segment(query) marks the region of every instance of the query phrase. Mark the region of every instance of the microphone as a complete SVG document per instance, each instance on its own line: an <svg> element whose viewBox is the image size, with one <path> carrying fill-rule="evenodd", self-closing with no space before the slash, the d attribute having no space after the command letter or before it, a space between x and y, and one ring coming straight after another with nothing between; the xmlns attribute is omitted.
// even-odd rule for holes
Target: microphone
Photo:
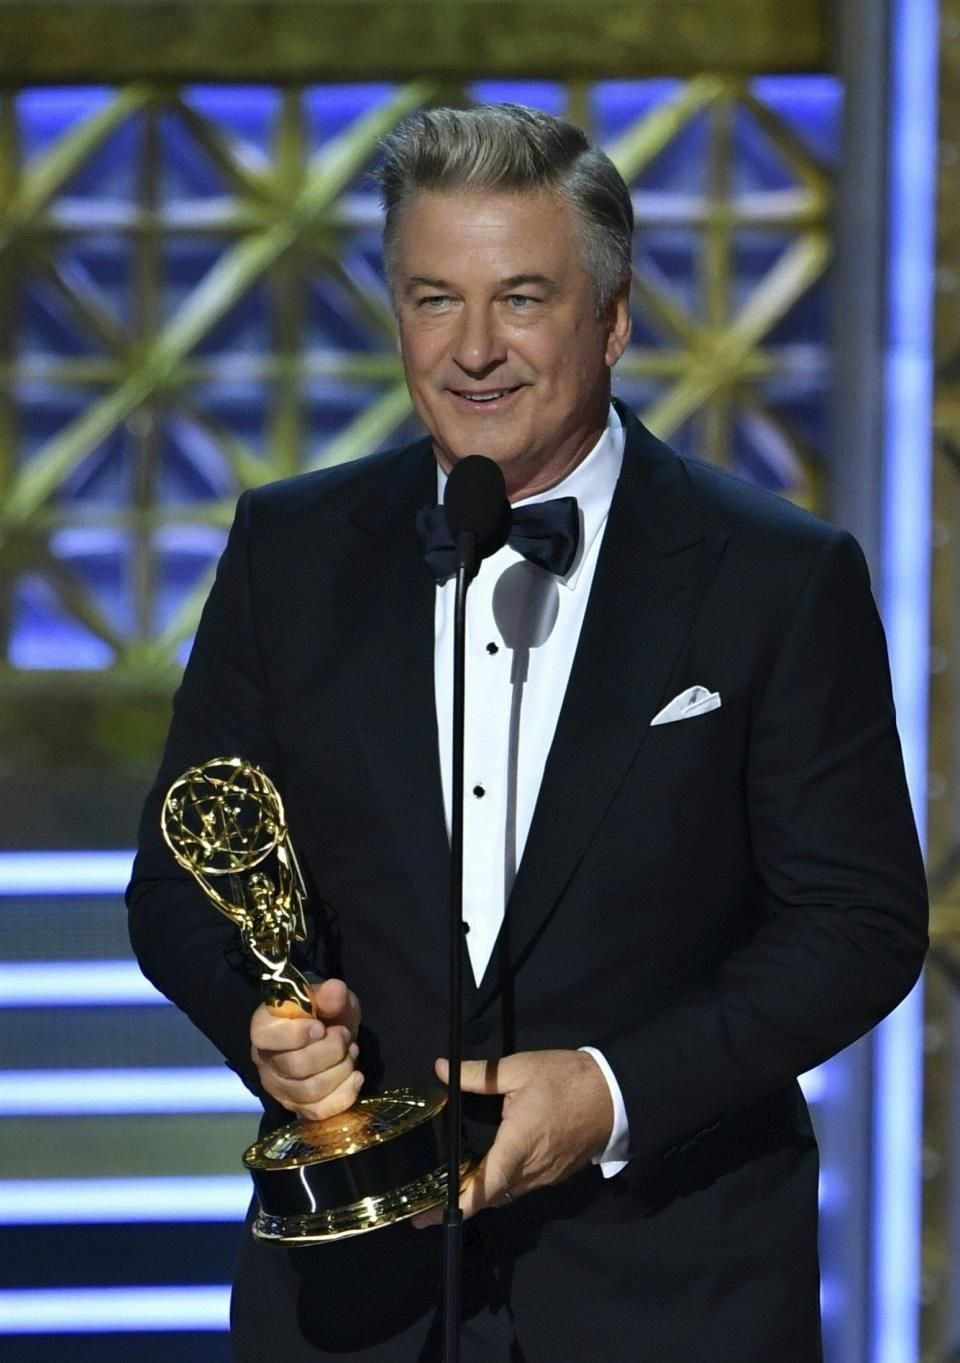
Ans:
<svg viewBox="0 0 960 1363"><path fill-rule="evenodd" d="M458 461L453 467L446 483L443 510L448 529L456 547L458 568L465 568L469 579L476 574L481 560L497 551L507 540L511 526L511 515L503 474L497 462L483 456L473 455Z"/></svg>
<svg viewBox="0 0 960 1363"><path fill-rule="evenodd" d="M461 1182L462 1112L460 1069L462 1051L463 871L464 731L465 683L466 603L468 587L483 558L492 554L506 542L513 523L502 471L492 459L471 455L455 463L446 483L443 511L447 527L456 548L457 566L454 614L450 895L448 1056L450 1068L445 1124L447 1153L447 1196L443 1219L444 1292L443 1297L443 1363L460 1363L460 1342L462 1234L463 1217L458 1205Z"/></svg>

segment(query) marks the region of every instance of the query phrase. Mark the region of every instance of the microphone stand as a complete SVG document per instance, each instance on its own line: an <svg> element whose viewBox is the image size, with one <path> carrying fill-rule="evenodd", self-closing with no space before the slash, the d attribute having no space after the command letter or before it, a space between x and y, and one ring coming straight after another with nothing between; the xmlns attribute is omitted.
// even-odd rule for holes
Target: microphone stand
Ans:
<svg viewBox="0 0 960 1363"><path fill-rule="evenodd" d="M477 536L469 531L461 531L456 536L457 564L454 627L450 903L448 1095L446 1110L447 1196L443 1217L444 1275L444 1363L460 1363L461 1278L463 1214L459 1206L462 1105L460 1068L462 1049L463 937L463 826L466 594L477 567Z"/></svg>

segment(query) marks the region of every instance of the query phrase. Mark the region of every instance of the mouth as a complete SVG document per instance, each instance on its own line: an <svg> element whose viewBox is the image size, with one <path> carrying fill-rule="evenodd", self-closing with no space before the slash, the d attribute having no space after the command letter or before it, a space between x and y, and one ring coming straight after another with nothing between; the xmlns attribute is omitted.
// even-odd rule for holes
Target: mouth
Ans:
<svg viewBox="0 0 960 1363"><path fill-rule="evenodd" d="M522 385L512 387L503 387L478 390L457 390L452 388L447 390L460 408L473 411L490 411L502 409L521 389Z"/></svg>

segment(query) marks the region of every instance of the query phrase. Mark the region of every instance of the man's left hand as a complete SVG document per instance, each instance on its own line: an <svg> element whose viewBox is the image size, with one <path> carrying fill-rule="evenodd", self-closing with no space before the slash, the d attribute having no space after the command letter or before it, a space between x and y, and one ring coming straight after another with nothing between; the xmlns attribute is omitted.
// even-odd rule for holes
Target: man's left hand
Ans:
<svg viewBox="0 0 960 1363"><path fill-rule="evenodd" d="M562 1182L606 1148L613 1126L613 1106L605 1076L590 1054L571 1049L519 1052L497 1060L465 1061L460 1068L463 1092L504 1095L502 1118L495 1141L461 1195L460 1205L466 1219L487 1207L502 1207L534 1189ZM413 1219L416 1228L440 1224L443 1210L437 1207ZM443 1083L448 1081L447 1060L437 1060L436 1071Z"/></svg>

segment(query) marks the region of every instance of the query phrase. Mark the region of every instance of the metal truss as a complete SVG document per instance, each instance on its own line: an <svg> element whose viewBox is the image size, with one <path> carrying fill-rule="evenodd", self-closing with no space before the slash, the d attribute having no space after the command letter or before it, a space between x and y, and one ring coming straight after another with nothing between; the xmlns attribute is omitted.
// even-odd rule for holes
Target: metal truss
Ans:
<svg viewBox="0 0 960 1363"><path fill-rule="evenodd" d="M452 91L417 82L398 86L316 87L175 88L132 85L110 91L64 92L65 109L45 90L0 93L0 687L22 693L69 680L100 691L169 692L196 624L237 493L269 480L359 457L414 432L379 255L379 212L371 178L380 138L418 105L450 101ZM816 150L763 82L704 73L684 81L631 82L634 95L591 84L537 86L532 94L595 130L633 189L638 220L635 262L635 341L615 371L616 388L657 433L814 508L819 504L824 462L819 451L827 378L821 284L831 256L829 135ZM482 86L454 91L453 98L486 97Z"/></svg>

